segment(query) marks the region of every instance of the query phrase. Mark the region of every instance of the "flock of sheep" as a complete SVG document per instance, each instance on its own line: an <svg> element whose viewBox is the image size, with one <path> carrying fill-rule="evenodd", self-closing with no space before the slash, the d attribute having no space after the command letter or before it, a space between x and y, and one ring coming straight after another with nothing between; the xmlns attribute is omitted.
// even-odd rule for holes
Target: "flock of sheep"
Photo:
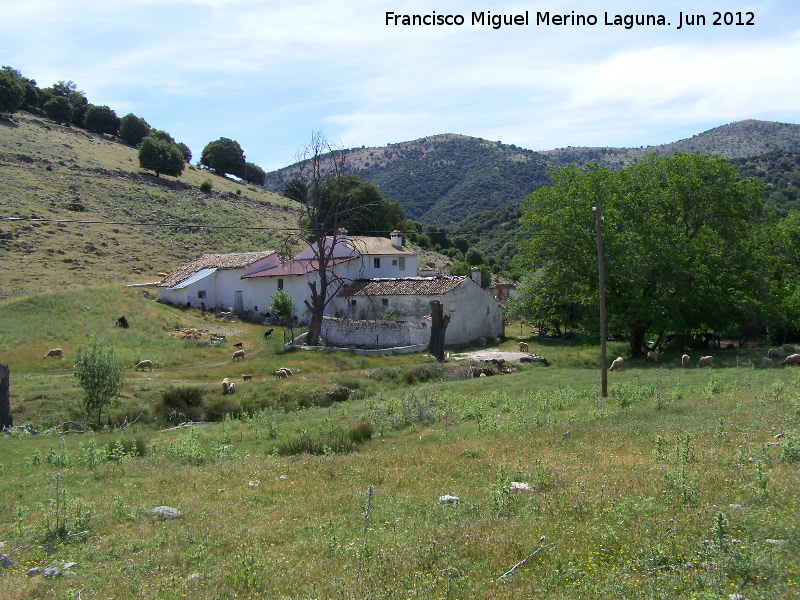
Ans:
<svg viewBox="0 0 800 600"><path fill-rule="evenodd" d="M800 353L796 353L795 345L790 344L785 344L782 348L787 355L782 364L785 366L793 364L800 364ZM768 352L767 357L762 357L762 366L766 367L775 366L775 362L779 357L780 350L772 347ZM714 362L714 357L709 355L701 357L696 365L698 368L703 367L712 367ZM610 364L609 371L613 371L621 369L624 363L623 357L618 357ZM660 354L655 351L649 351L646 356L646 361L658 362ZM691 358L688 354L684 354L681 358L681 364L683 368L690 368L691 364ZM522 348L522 343L520 343L520 351Z"/></svg>
<svg viewBox="0 0 800 600"><path fill-rule="evenodd" d="M236 384L226 377L222 381L222 394L234 394ZM153 362L150 360L141 360L135 366L135 371L153 371ZM283 366L274 372L275 376L279 379L286 379L293 376L292 370ZM50 357L64 359L64 351L60 348L52 348L44 355L44 359ZM245 352L242 348L241 342L233 345L241 348L233 352L232 361L240 361L245 359ZM128 329L128 322L124 316L115 323ZM242 381L248 381L252 379L252 374L241 374ZM270 329L264 332L264 339L269 339L274 329Z"/></svg>

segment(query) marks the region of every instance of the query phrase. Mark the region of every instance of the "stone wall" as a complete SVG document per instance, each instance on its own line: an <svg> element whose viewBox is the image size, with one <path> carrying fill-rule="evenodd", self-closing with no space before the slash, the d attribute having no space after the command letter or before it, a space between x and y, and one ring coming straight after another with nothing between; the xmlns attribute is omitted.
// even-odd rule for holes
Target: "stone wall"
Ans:
<svg viewBox="0 0 800 600"><path fill-rule="evenodd" d="M322 328L322 336L326 339L329 346L364 348L386 348L422 345L427 347L430 337L430 326L425 322L349 320L325 317Z"/></svg>

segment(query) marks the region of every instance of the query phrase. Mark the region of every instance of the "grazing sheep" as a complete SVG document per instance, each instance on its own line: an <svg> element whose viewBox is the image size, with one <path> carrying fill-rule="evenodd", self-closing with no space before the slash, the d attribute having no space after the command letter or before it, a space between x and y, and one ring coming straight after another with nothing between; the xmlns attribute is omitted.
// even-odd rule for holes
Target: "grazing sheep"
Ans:
<svg viewBox="0 0 800 600"><path fill-rule="evenodd" d="M273 332L273 331L272 327L271 329L265 331L264 336L264 340L269 339Z"/></svg>
<svg viewBox="0 0 800 600"><path fill-rule="evenodd" d="M233 394L235 390L235 383L233 382L231 382L229 386L228 391L229 394Z"/></svg>
<svg viewBox="0 0 800 600"><path fill-rule="evenodd" d="M689 355L685 353L682 357L681 362L683 368L686 369L690 367L690 363L691 359Z"/></svg>
<svg viewBox="0 0 800 600"><path fill-rule="evenodd" d="M785 366L793 364L800 364L800 354L795 353L790 355L785 358L782 364Z"/></svg>
<svg viewBox="0 0 800 600"><path fill-rule="evenodd" d="M623 357L617 357L612 363L609 368L610 371L620 370L623 366L624 361Z"/></svg>
<svg viewBox="0 0 800 600"><path fill-rule="evenodd" d="M763 357L762 360L762 366L765 367L769 367L774 366L774 362L771 358L767 357Z"/></svg>
<svg viewBox="0 0 800 600"><path fill-rule="evenodd" d="M646 358L647 361L652 361L657 363L659 358L659 353L655 351L648 351Z"/></svg>
<svg viewBox="0 0 800 600"><path fill-rule="evenodd" d="M245 356L245 351L243 350L238 350L233 353L232 357L232 361L236 361L237 359L244 360Z"/></svg>
<svg viewBox="0 0 800 600"><path fill-rule="evenodd" d="M779 356L779 352L777 348L770 348L768 351L767 357L773 360L777 359Z"/></svg>
<svg viewBox="0 0 800 600"><path fill-rule="evenodd" d="M519 342L519 351L522 352L527 352L529 351L527 342Z"/></svg>
<svg viewBox="0 0 800 600"><path fill-rule="evenodd" d="M64 358L63 357L63 350L60 348L53 348L55 349L50 349L44 356L43 358L52 357Z"/></svg>
<svg viewBox="0 0 800 600"><path fill-rule="evenodd" d="M228 394L229 392L230 386L231 384L229 378L224 378L222 381L222 391L223 395Z"/></svg>
<svg viewBox="0 0 800 600"><path fill-rule="evenodd" d="M136 364L135 369L136 371L140 370L144 371L148 368L151 372L153 370L153 366L152 361L148 360L143 360Z"/></svg>
<svg viewBox="0 0 800 600"><path fill-rule="evenodd" d="M279 369L285 371L288 377L292 377L293 375L293 373L291 369L283 367L283 368Z"/></svg>
<svg viewBox="0 0 800 600"><path fill-rule="evenodd" d="M125 316L123 315L116 321L116 325L122 327L126 329L129 328L129 324Z"/></svg>
<svg viewBox="0 0 800 600"><path fill-rule="evenodd" d="M487 341L488 340L484 337L480 337L479 340L480 344L482 347L486 347Z"/></svg>
<svg viewBox="0 0 800 600"><path fill-rule="evenodd" d="M241 343L236 343L235 342L234 347L242 348L243 347L243 343L239 342Z"/></svg>
<svg viewBox="0 0 800 600"><path fill-rule="evenodd" d="M784 344L783 347L784 352L788 354L794 354L796 351L795 346L792 344Z"/></svg>
<svg viewBox="0 0 800 600"><path fill-rule="evenodd" d="M285 369L279 369L275 371L276 378L283 379L290 377L289 376Z"/></svg>
<svg viewBox="0 0 800 600"><path fill-rule="evenodd" d="M241 374L241 377L243 381L248 381L252 379L252 374Z"/></svg>
<svg viewBox="0 0 800 600"><path fill-rule="evenodd" d="M501 336L497 336L495 339L496 344L499 345L502 343L502 339Z"/></svg>
<svg viewBox="0 0 800 600"><path fill-rule="evenodd" d="M704 356L699 360L697 366L698 368L708 366L710 367L713 366L714 358L713 356Z"/></svg>
<svg viewBox="0 0 800 600"><path fill-rule="evenodd" d="M487 377L486 373L481 373L480 372L479 377Z"/></svg>

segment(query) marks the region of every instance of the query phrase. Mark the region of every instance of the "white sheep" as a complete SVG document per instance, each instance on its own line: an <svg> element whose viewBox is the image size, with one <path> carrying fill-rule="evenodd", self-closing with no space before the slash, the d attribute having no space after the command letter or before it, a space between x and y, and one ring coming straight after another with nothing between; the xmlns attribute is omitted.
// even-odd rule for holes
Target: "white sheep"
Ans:
<svg viewBox="0 0 800 600"><path fill-rule="evenodd" d="M609 368L609 371L613 371L621 369L623 366L624 361L623 357L617 357L611 364Z"/></svg>
<svg viewBox="0 0 800 600"><path fill-rule="evenodd" d="M227 377L222 380L222 387L223 395L228 394L231 383L229 379Z"/></svg>
<svg viewBox="0 0 800 600"><path fill-rule="evenodd" d="M289 376L285 369L279 369L275 371L276 378L283 379L290 377Z"/></svg>
<svg viewBox="0 0 800 600"><path fill-rule="evenodd" d="M135 369L136 371L140 370L144 371L148 368L151 372L153 369L153 365L152 361L148 360L143 360L136 364Z"/></svg>
<svg viewBox="0 0 800 600"><path fill-rule="evenodd" d="M283 371L286 373L287 377L292 377L293 375L293 373L291 369L284 367L280 369L278 369Z"/></svg>
<svg viewBox="0 0 800 600"><path fill-rule="evenodd" d="M659 353L655 351L648 351L646 358L647 361L652 361L657 363L659 358Z"/></svg>
<svg viewBox="0 0 800 600"><path fill-rule="evenodd" d="M709 367L713 366L714 358L713 356L704 356L698 361L697 368L702 367L709 366Z"/></svg>
<svg viewBox="0 0 800 600"><path fill-rule="evenodd" d="M52 357L53 357L63 358L63 350L60 348L53 348L55 349L50 349L44 356L43 358Z"/></svg>
<svg viewBox="0 0 800 600"><path fill-rule="evenodd" d="M767 357L763 357L762 360L762 366L765 367L770 367L774 366L774 362L771 358Z"/></svg>
<svg viewBox="0 0 800 600"><path fill-rule="evenodd" d="M529 350L527 342L519 342L519 351L522 352L528 352Z"/></svg>
<svg viewBox="0 0 800 600"><path fill-rule="evenodd" d="M237 359L244 360L245 356L245 351L243 350L238 350L233 353L232 357L232 361L236 361Z"/></svg>
<svg viewBox="0 0 800 600"><path fill-rule="evenodd" d="M768 351L767 357L773 360L777 359L779 356L779 352L777 348L770 348Z"/></svg>
<svg viewBox="0 0 800 600"><path fill-rule="evenodd" d="M686 369L690 367L690 363L691 359L689 355L688 354L684 354L681 359L681 363L683 368Z"/></svg>
<svg viewBox="0 0 800 600"><path fill-rule="evenodd" d="M793 364L800 364L800 354L795 353L790 355L785 358L782 364L785 366Z"/></svg>
<svg viewBox="0 0 800 600"><path fill-rule="evenodd" d="M252 374L241 374L241 377L243 381L248 381L252 379Z"/></svg>

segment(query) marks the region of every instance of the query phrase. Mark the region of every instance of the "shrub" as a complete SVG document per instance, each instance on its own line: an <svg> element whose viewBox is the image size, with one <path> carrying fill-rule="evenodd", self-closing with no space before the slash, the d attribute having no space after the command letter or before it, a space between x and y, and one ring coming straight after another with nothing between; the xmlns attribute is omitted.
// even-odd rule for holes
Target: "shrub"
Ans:
<svg viewBox="0 0 800 600"><path fill-rule="evenodd" d="M204 193L210 193L211 191L213 186L212 182L208 179L205 179L200 185L200 190Z"/></svg>
<svg viewBox="0 0 800 600"><path fill-rule="evenodd" d="M206 418L202 389L197 387L183 386L171 386L162 392L162 397L157 412L160 419L165 422L202 421Z"/></svg>

